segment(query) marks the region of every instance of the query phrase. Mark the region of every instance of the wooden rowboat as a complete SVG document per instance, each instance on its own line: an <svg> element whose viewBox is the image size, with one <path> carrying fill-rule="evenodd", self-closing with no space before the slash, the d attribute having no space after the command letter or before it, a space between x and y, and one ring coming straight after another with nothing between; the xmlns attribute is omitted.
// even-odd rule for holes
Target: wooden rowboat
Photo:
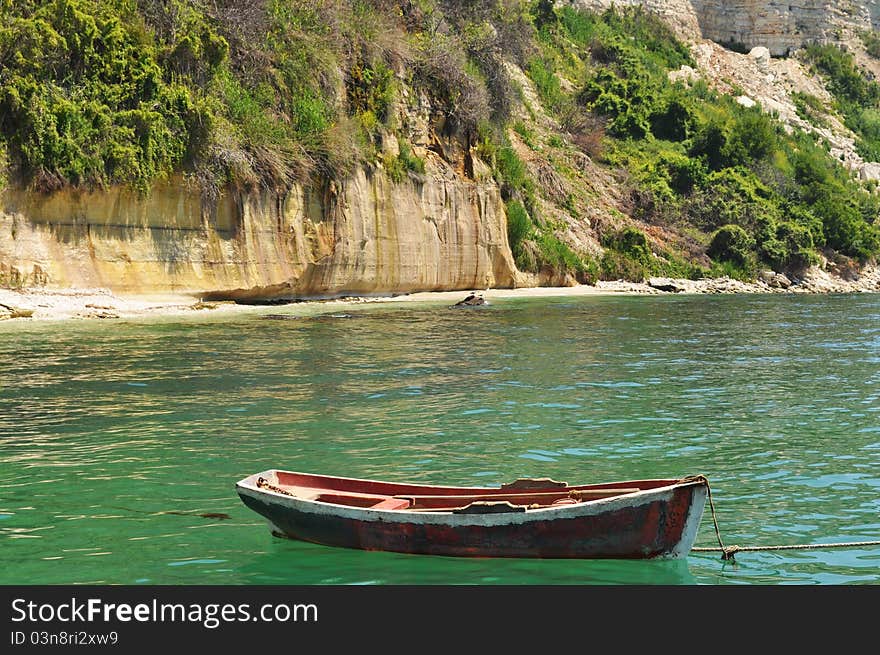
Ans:
<svg viewBox="0 0 880 655"><path fill-rule="evenodd" d="M237 490L243 503L267 519L273 534L330 546L420 554L481 557L597 558L673 558L685 556L693 546L707 496L709 482L702 476L674 479L628 481L576 486L548 479L525 479L492 488L405 484L275 470L267 470L237 482Z"/></svg>

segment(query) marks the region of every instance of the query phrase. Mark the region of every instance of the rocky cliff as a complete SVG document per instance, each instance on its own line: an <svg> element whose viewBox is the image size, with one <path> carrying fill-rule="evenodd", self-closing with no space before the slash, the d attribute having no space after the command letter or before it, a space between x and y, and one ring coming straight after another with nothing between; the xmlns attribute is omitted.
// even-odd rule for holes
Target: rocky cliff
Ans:
<svg viewBox="0 0 880 655"><path fill-rule="evenodd" d="M197 191L190 191L182 184L161 185L145 196L119 189L96 192L61 191L47 195L24 191L6 191L0 222L0 277L8 286L105 287L117 292L145 294L168 292L231 298L290 296L305 297L514 286L516 273L508 247L504 207L495 184L463 180L447 166L431 166L424 178L394 182L382 171L360 169L344 181L327 183L321 188L298 185L283 197L266 192L228 192L216 203L205 204Z"/></svg>

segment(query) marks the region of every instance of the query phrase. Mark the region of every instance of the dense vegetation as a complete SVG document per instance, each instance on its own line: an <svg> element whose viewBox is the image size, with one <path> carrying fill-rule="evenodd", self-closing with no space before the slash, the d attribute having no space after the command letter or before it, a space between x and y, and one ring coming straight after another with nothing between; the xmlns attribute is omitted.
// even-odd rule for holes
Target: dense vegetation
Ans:
<svg viewBox="0 0 880 655"><path fill-rule="evenodd" d="M872 161L880 161L880 84L864 75L856 65L852 54L844 51L835 45L810 45L805 50L805 57L815 70L826 78L828 91L834 96L836 108L844 118L845 123L859 138L857 145L859 153L866 159ZM874 39L868 42L869 48L876 45Z"/></svg>
<svg viewBox="0 0 880 655"><path fill-rule="evenodd" d="M688 51L659 20L634 9L593 14L554 8L550 0L267 0L258 3L241 0L0 0L0 171L5 179L48 191L68 185L87 187L127 184L144 191L176 174L196 183L209 198L228 185L282 190L311 177L343 177L358 165L383 167L394 181L425 174L425 162L414 151L397 122L395 106L431 98L431 123L443 138L473 150L490 166L508 208L508 238L520 269L567 271L584 280L664 274L694 277L722 272L750 278L761 266L796 272L830 251L864 262L880 253L879 201L806 133L786 134L772 117L710 90L703 82L670 84L666 73L692 62ZM599 230L605 255L597 260L574 250L559 236L561 225L541 212L547 199L573 217L578 209L571 195L552 198L517 152L513 138L533 149L559 153L572 146L612 170L627 172L631 217L687 235L697 250L660 249L640 230L622 225ZM841 113L858 136L865 157L880 159L880 85L866 80L844 52L818 46L808 51L811 62L827 77ZM533 125L514 118L514 108L526 101L504 62L522 67L561 130L542 143ZM577 185L577 173L557 160L554 172ZM798 99L803 115L820 115L813 98ZM392 134L400 145L393 157L383 145Z"/></svg>
<svg viewBox="0 0 880 655"><path fill-rule="evenodd" d="M880 234L876 222L880 201L806 133L786 134L773 116L739 105L732 97L715 93L701 81L670 83L666 73L691 62L688 52L658 19L637 11L584 14L565 8L540 28L543 56L536 82L548 106L555 108L562 119L580 107L607 120L604 162L625 168L633 174L632 214L643 221L694 231L697 238L708 238L707 252L715 260L714 270L751 278L760 264L777 270L797 271L818 260L819 249L827 248L864 262L880 253ZM610 252L620 251L630 274L657 272L667 266L674 257L650 258L628 238L623 248L612 246ZM874 99L874 84L850 69L841 87L863 106ZM577 92L567 97L556 87L541 83L549 69L576 81ZM874 110L863 108L860 116L861 134L868 134ZM694 267L693 274L705 273Z"/></svg>
<svg viewBox="0 0 880 655"><path fill-rule="evenodd" d="M240 1L150 0L3 0L0 33L0 64L5 72L0 89L0 128L14 173L25 181L50 190L64 184L93 186L128 182L143 189L177 171L187 172L208 190L230 182L283 188L312 174L343 175L367 150L371 128L386 118L395 78L389 67L402 53L406 41L397 42L398 28L368 2L269 0L261 4Z"/></svg>

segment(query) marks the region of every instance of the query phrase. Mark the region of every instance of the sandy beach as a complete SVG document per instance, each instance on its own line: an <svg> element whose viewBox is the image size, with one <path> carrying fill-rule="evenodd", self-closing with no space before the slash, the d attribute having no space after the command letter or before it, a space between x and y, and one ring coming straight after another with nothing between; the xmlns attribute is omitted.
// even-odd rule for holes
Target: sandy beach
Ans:
<svg viewBox="0 0 880 655"><path fill-rule="evenodd" d="M621 281L601 281L596 284L558 287L529 287L506 289L466 289L454 291L435 291L369 296L304 299L296 302L342 305L382 302L440 302L454 304L473 293L487 301L509 298L603 295L631 295L765 293L843 293L880 292L880 266L868 266L857 279L847 280L817 268L810 269L802 279L791 279L778 274L767 273L755 282L747 283L725 277L699 280L651 278L640 283ZM198 313L225 314L266 311L267 304L238 304L230 301L204 302L195 294L119 295L107 289L58 289L40 288L0 289L0 320L26 321L80 319L111 319L183 315Z"/></svg>

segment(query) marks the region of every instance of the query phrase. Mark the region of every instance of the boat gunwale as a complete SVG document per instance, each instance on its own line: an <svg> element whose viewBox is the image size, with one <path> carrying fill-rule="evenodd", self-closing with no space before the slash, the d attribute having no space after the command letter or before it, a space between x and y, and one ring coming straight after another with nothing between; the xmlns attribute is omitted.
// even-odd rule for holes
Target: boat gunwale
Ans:
<svg viewBox="0 0 880 655"><path fill-rule="evenodd" d="M299 475L330 480L339 480L349 482L358 482L383 485L414 486L445 490L461 490L494 491L500 490L500 486L490 487L472 487L456 485L444 485L422 484L411 482L398 482L372 479L309 473L279 469L270 469L249 475L239 481L236 485L248 484L248 480L275 475L277 480L277 474ZM655 478L651 479L610 481L606 482L567 486L567 490L579 490L608 485L617 485L630 484L638 482L650 483L667 482L676 484L687 478ZM327 487L328 492L333 489L331 487ZM253 488L259 488L253 483ZM661 487L655 487L651 490Z"/></svg>
<svg viewBox="0 0 880 655"><path fill-rule="evenodd" d="M679 488L690 486L707 486L706 481L699 479L662 479L598 483L594 486L643 482L670 482L666 485L612 496L556 506L546 506L524 511L480 514L454 513L451 509L425 510L415 511L408 509L379 509L342 504L290 495L257 486L256 480L278 472L352 481L375 482L383 484L395 484L383 481L308 474L271 469L248 476L236 484L239 494L247 490L249 495L280 504L294 510L320 514L331 514L339 517L359 520L404 523L440 523L494 525L502 525L512 523L526 523L548 518L548 513L557 515L549 518L562 520L581 517L603 511L613 511L619 508L651 502ZM432 488L460 489L464 487L434 486ZM485 487L481 489L499 490L499 487Z"/></svg>

